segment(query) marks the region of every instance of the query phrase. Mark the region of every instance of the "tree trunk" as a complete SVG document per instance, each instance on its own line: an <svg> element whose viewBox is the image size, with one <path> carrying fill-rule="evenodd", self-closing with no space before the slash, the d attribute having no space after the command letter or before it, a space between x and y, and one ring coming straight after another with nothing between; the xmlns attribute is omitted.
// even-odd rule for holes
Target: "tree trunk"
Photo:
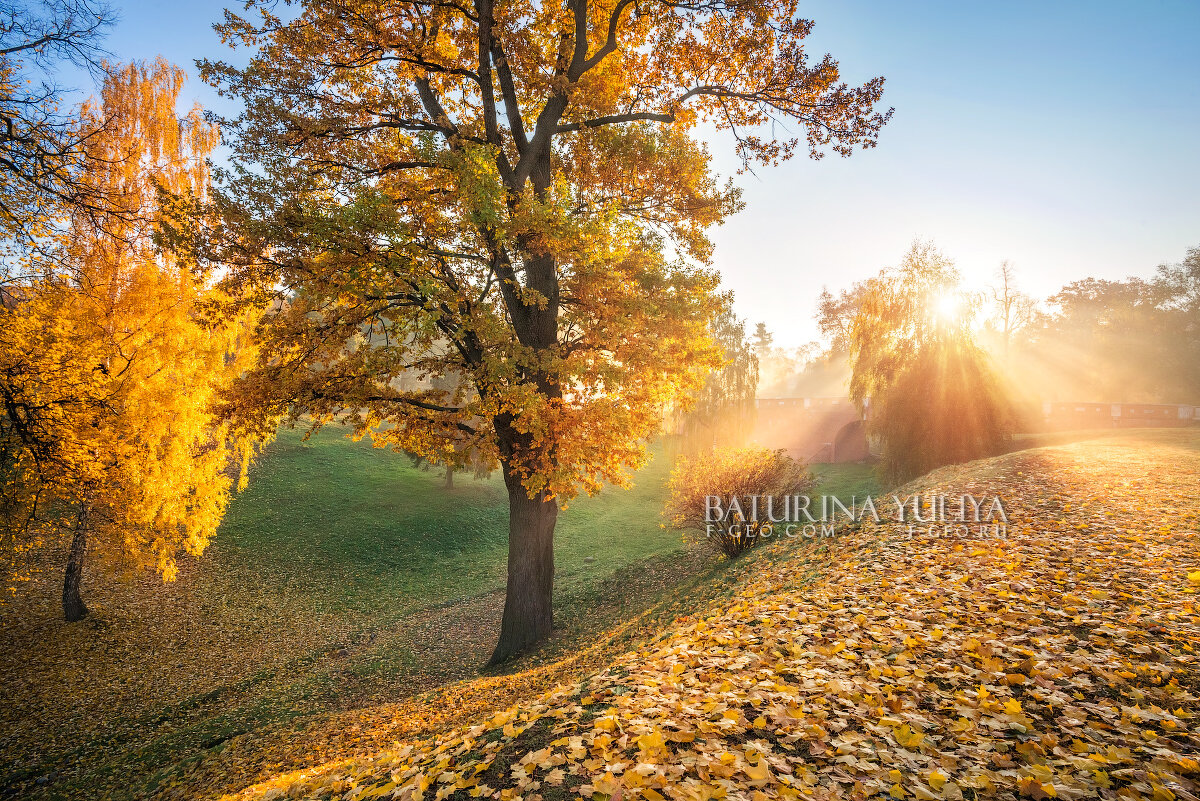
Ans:
<svg viewBox="0 0 1200 801"><path fill-rule="evenodd" d="M511 412L496 415L495 424L501 462L509 498L509 542L506 596L499 640L488 664L496 666L550 635L552 628L552 606L554 567L553 538L558 510L557 499L543 491L530 498L514 465L536 466L537 471L554 472L555 443L537 444L529 433L520 431ZM556 259L543 243L523 236L517 238L525 270L525 287L542 295L542 302L528 301L510 289L506 301L519 342L539 355L548 355L558 347L559 287ZM540 145L530 145L538 151L528 178L535 197L545 201L552 179L550 138L545 138ZM550 402L560 400L563 394L556 378L536 367L529 367L525 377ZM565 92L552 97L538 121L539 132L545 123L552 130L567 104Z"/></svg>
<svg viewBox="0 0 1200 801"><path fill-rule="evenodd" d="M505 479L509 496L509 542L507 587L499 641L488 664L495 665L505 661L551 634L554 565L553 536L558 510L557 501L542 494L531 499L518 477L505 468Z"/></svg>
<svg viewBox="0 0 1200 801"><path fill-rule="evenodd" d="M72 622L80 620L88 614L88 610L82 599L80 590L84 560L87 546L86 510L80 516L72 541L65 572L62 601L65 621Z"/></svg>
<svg viewBox="0 0 1200 801"><path fill-rule="evenodd" d="M445 473L444 488L448 490L453 489L454 485L454 468L447 466L445 469Z"/></svg>

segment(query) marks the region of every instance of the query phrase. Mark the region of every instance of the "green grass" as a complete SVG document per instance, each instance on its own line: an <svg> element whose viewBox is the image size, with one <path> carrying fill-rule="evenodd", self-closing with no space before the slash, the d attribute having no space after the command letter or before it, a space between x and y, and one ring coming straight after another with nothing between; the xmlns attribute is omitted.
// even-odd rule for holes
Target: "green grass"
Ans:
<svg viewBox="0 0 1200 801"><path fill-rule="evenodd" d="M507 552L507 495L498 474L479 481L460 474L451 490L443 487L441 471L414 468L407 456L346 439L343 429L326 428L304 441L299 431L283 430L252 472L250 487L233 501L217 538L221 548L230 555L286 578L292 590L323 593L332 612L346 607L365 612L404 613L503 587ZM560 514L556 534L556 570L563 587L681 547L680 534L659 527L668 465L660 452L638 475L631 490L607 488L597 496L576 498Z"/></svg>
<svg viewBox="0 0 1200 801"><path fill-rule="evenodd" d="M813 496L828 495L836 497L848 506L853 496L860 504L866 496L877 496L883 491L874 465L859 463L843 463L841 464L814 464L809 467L817 481L815 488L809 494Z"/></svg>
<svg viewBox="0 0 1200 801"><path fill-rule="evenodd" d="M402 614L496 589L504 585L507 548L507 495L498 473L480 481L460 474L451 490L443 487L442 471L415 468L407 456L346 439L344 428L329 427L304 440L300 431L282 430L253 471L249 488L232 502L217 539L223 552L285 579L293 591L321 593L330 611L349 609L371 613ZM606 487L598 496L575 498L560 514L555 536L556 582L561 590L589 584L636 562L682 549L680 532L660 527L670 459L657 448L649 465L636 475L631 490ZM834 494L845 502L881 491L873 466L861 464L824 464L811 466L818 480L812 495Z"/></svg>

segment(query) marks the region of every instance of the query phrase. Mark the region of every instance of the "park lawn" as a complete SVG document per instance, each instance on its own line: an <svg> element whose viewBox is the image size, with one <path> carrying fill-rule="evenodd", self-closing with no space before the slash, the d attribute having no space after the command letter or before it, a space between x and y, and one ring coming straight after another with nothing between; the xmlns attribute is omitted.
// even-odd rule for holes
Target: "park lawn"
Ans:
<svg viewBox="0 0 1200 801"><path fill-rule="evenodd" d="M299 431L283 429L254 472L250 487L232 502L216 545L231 559L266 566L292 583L297 591L321 593L329 607L386 615L405 614L504 586L507 545L507 494L498 473L482 480L458 473L453 489L444 488L442 469L416 469L407 455L349 440L341 428L325 428L305 441ZM607 488L597 496L575 498L560 514L555 538L556 572L562 588L589 581L646 558L681 549L680 534L659 527L669 462L657 448L649 465L638 473L632 489Z"/></svg>
<svg viewBox="0 0 1200 801"><path fill-rule="evenodd" d="M300 431L284 429L255 469L250 487L232 502L215 545L230 559L254 565L286 578L296 592L320 593L327 607L387 615L400 615L503 587L507 549L507 494L499 474L478 480L465 473L456 475L453 489L443 487L443 470L415 468L407 455L345 438L343 429L325 428L306 440ZM637 473L631 489L607 487L598 495L573 498L560 513L555 536L556 582L560 591L584 587L630 564L683 549L680 533L661 526L670 463L662 447L654 447L650 463ZM872 464L816 464L811 467L817 482L811 493L863 498L880 490Z"/></svg>
<svg viewBox="0 0 1200 801"><path fill-rule="evenodd" d="M838 464L814 464L809 467L816 480L815 488L809 494L814 496L827 495L836 497L848 508L854 499L859 505L867 496L879 496L883 489L875 465L867 463L840 463Z"/></svg>

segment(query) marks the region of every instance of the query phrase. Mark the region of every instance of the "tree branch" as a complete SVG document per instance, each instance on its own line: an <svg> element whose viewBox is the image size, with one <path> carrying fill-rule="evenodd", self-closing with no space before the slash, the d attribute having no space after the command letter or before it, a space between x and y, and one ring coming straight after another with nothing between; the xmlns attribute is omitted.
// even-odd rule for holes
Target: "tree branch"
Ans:
<svg viewBox="0 0 1200 801"><path fill-rule="evenodd" d="M596 53L585 61L582 72L586 72L594 67L617 49L617 31L619 27L621 16L627 7L634 4L637 0L620 0L614 9L610 17L606 41Z"/></svg>

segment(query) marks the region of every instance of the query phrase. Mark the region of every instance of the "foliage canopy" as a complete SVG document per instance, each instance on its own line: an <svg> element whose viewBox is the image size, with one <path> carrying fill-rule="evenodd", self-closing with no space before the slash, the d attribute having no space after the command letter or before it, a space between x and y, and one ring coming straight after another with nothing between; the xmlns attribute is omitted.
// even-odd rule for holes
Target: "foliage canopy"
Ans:
<svg viewBox="0 0 1200 801"><path fill-rule="evenodd" d="M963 462L998 452L1011 432L1010 404L983 350L974 342L968 301L959 294L957 272L952 262L929 243L915 243L896 270L886 271L861 285L850 327L851 397L868 412L867 431L881 442L881 470L886 481L899 483L945 464Z"/></svg>
<svg viewBox="0 0 1200 801"><path fill-rule="evenodd" d="M251 445L213 415L218 390L243 368L252 351L240 337L247 333L242 319L214 321L205 315L205 304L214 300L207 275L195 265L158 249L154 235L174 204L160 202L171 197L201 199L207 189L207 157L218 140L216 128L202 120L197 108L180 120L174 112L184 73L161 61L112 70L97 101L84 107L81 124L88 129L86 170L78 178L91 196L106 198L104 208L74 206L64 223L62 270L46 271L10 289L0 313L0 390L5 409L0 418L0 475L6 551L13 557L71 531L74 540L67 584L75 574L74 614L85 612L78 598L78 573L88 541L102 550L154 567L167 581L174 577L179 549L198 555L215 532L235 480L230 465L247 464Z"/></svg>

